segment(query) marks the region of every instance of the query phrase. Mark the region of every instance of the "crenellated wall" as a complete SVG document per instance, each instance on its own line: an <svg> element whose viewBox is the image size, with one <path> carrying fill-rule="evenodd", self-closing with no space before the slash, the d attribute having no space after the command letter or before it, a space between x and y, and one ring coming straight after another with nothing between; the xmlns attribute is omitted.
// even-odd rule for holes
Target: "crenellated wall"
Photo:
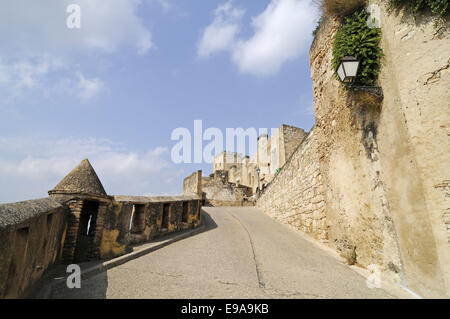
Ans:
<svg viewBox="0 0 450 319"><path fill-rule="evenodd" d="M108 211L103 233L103 237L101 245L101 258L107 258L110 256L116 256L118 252L125 253L127 244L135 244L148 241L171 232L180 231L196 227L201 224L201 197L197 195L186 196L179 196L145 197L137 196L114 196L114 199L108 207Z"/></svg>

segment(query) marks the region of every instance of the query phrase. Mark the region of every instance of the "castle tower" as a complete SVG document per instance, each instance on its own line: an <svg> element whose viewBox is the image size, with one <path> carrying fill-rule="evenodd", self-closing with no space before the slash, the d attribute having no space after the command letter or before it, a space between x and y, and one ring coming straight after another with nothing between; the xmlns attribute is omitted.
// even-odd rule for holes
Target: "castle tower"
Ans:
<svg viewBox="0 0 450 319"><path fill-rule="evenodd" d="M99 248L103 231L104 218L106 214L106 209L111 200L106 193L102 184L88 159L85 159L65 177L53 189L48 192L51 197L58 201L66 203L69 209L67 228L63 249L63 261L68 263L75 262L80 262L99 258Z"/></svg>

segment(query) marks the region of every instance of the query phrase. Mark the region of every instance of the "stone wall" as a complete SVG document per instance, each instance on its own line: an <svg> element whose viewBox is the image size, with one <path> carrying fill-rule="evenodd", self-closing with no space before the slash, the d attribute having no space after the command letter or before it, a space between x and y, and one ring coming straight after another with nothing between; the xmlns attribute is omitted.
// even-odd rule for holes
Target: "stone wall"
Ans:
<svg viewBox="0 0 450 319"><path fill-rule="evenodd" d="M87 252L80 251L80 235L84 228L76 227L72 229L73 235L73 245L66 245L69 238L70 224L70 215L76 213L80 214L86 201L80 201L70 200L65 203L62 199L46 198L16 203L0 205L0 298L18 298L26 296L48 269L54 264L80 262L98 259L110 259L124 254L132 250L130 245L146 242L163 235L196 227L201 224L201 197L197 195L189 196L155 197L114 196L107 204L100 205L99 210L104 209L104 218L99 221L100 211L97 217L96 228L101 234L92 236L92 246L86 246ZM167 224L163 225L164 211L167 215ZM80 256L88 258L85 260L77 260ZM64 254L65 249L69 250Z"/></svg>
<svg viewBox="0 0 450 319"><path fill-rule="evenodd" d="M196 227L201 224L201 197L197 195L185 196L155 197L133 196L114 196L114 199L108 207L104 225L102 238L100 246L100 258L106 259L122 255L128 252L130 244L136 244L146 242L163 235L173 232L180 231ZM166 210L167 216L167 225L163 225L163 217L165 210L164 206L167 206Z"/></svg>
<svg viewBox="0 0 450 319"><path fill-rule="evenodd" d="M272 172L278 168L283 166L286 162L292 155L299 145L307 135L303 129L284 124L279 128L279 150L280 148L279 155L279 160L276 168L274 164L272 168Z"/></svg>
<svg viewBox="0 0 450 319"><path fill-rule="evenodd" d="M287 161L277 176L273 179L271 183L263 192L257 203L257 207L262 209L268 213L273 218L294 228L305 232L318 239L327 240L327 226L326 217L324 211L324 192L317 150L318 146L313 129L300 145L297 150Z"/></svg>
<svg viewBox="0 0 450 319"><path fill-rule="evenodd" d="M30 290L38 281L46 270L59 260L66 227L66 210L61 204L49 198L0 205L0 298L17 298L28 294Z"/></svg>
<svg viewBox="0 0 450 319"><path fill-rule="evenodd" d="M450 97L450 53L450 23L441 24L431 15L420 15L417 20L402 11L387 13L387 4L384 0L371 2L380 5L382 10L381 25L383 31L382 46L386 54L380 76L380 83L383 88L385 96L379 122L378 146L383 155L381 163L381 177L385 183L389 203L398 237L406 282L425 296L441 296L445 293L450 296L450 252L445 214L450 207L450 202L442 187L450 178Z"/></svg>
<svg viewBox="0 0 450 319"><path fill-rule="evenodd" d="M200 170L193 173L189 176L184 179L183 184L183 195L197 195L201 196L202 194L201 183L202 185L202 171Z"/></svg>
<svg viewBox="0 0 450 319"><path fill-rule="evenodd" d="M207 206L235 206L254 205L249 198L252 196L252 190L248 187L234 184L229 181L229 171L225 171L217 170L210 177L202 179L202 187L204 203Z"/></svg>
<svg viewBox="0 0 450 319"><path fill-rule="evenodd" d="M185 180L184 189L189 194L182 196L160 197L130 196L111 196L107 195L91 164L86 158L73 170L49 193L50 198L0 205L0 298L20 298L30 293L44 273L54 264L67 264L78 263L101 259L110 259L132 251L132 245L149 241L159 236L196 227L201 224L202 193L201 188L201 171L197 171Z"/></svg>
<svg viewBox="0 0 450 319"><path fill-rule="evenodd" d="M401 11L388 14L386 1L371 1L381 6L382 47L385 54L379 80L385 98L379 107L371 106L361 100L358 95L346 91L335 77L331 64L333 42L339 23L332 19L325 19L320 28L311 47L310 56L316 123L312 131L258 200L257 206L281 221L323 240L342 254L348 261L365 267L376 265L380 267L384 275L401 283L424 297L449 297L450 254L448 239L448 215L450 208L448 196L448 182L450 178L449 153L450 102L449 49L449 26L436 25L434 19L427 15L417 20ZM316 169L319 173L318 193L324 201L323 221L311 227L310 213L305 214L305 209L311 202L311 195L300 190L308 186Z"/></svg>

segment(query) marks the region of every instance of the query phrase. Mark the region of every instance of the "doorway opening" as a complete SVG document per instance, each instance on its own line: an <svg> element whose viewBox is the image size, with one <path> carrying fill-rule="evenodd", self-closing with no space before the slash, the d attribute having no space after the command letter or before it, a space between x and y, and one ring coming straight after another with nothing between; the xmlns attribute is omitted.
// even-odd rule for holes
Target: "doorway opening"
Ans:
<svg viewBox="0 0 450 319"><path fill-rule="evenodd" d="M185 223L189 222L188 221L189 202L183 202L182 218L182 222Z"/></svg>
<svg viewBox="0 0 450 319"><path fill-rule="evenodd" d="M132 206L134 207L133 208L131 220L130 229L132 233L141 233L144 231L145 227L145 205L140 204L136 204Z"/></svg>
<svg viewBox="0 0 450 319"><path fill-rule="evenodd" d="M164 229L168 229L169 225L169 220L170 204L168 203L164 204L163 205L163 210L162 221L161 228Z"/></svg>
<svg viewBox="0 0 450 319"><path fill-rule="evenodd" d="M94 247L93 246L97 223L97 217L98 213L99 203L95 201L85 201L80 215L77 242L75 250L74 259L75 262L80 262L89 260L90 255Z"/></svg>

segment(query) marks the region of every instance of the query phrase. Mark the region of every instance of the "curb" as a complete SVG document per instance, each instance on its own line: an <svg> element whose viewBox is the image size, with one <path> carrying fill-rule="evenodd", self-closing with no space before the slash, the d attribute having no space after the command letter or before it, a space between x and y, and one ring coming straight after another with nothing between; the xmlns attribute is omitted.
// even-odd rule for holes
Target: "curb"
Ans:
<svg viewBox="0 0 450 319"><path fill-rule="evenodd" d="M143 256L159 249L181 240L192 236L204 231L206 227L204 224L196 228L163 240L157 244L153 245L151 242L141 244L144 245L149 245L149 246L112 259L91 267L81 270L81 278L85 279L123 264L129 261ZM49 299L54 289L65 285L66 281L66 277L54 279L49 283L42 287L41 292L37 297L37 299Z"/></svg>

